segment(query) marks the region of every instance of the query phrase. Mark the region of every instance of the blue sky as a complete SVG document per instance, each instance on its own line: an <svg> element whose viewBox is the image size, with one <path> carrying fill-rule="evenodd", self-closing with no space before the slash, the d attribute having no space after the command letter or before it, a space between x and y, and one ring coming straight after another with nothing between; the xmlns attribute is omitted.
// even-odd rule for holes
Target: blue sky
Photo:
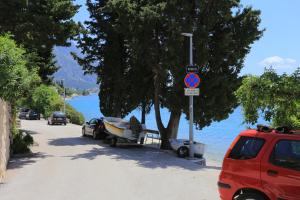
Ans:
<svg viewBox="0 0 300 200"><path fill-rule="evenodd" d="M264 71L264 67L268 67L272 65L275 70L279 73L291 73L298 67L300 67L300 14L299 10L300 6L300 0L243 0L241 1L244 6L249 5L256 9L261 10L261 20L262 18L261 28L267 28L263 36L260 40L255 42L252 46L251 52L247 56L245 62L245 66L242 71L242 74L254 74L259 75ZM82 6L79 12L75 17L75 21L83 21L89 17L88 13L85 6ZM86 0L76 0L76 4L84 5Z"/></svg>

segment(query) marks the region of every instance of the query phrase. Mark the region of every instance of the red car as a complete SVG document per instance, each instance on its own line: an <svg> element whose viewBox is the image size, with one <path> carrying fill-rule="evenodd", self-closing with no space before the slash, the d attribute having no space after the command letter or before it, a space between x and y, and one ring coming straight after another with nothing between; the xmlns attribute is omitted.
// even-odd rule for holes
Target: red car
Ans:
<svg viewBox="0 0 300 200"><path fill-rule="evenodd" d="M299 131L291 131L286 127L282 127L274 130L265 126L258 126L258 130L248 130L241 133L234 141L227 152L224 159L221 173L220 173L218 185L220 196L222 200L300 200L300 136Z"/></svg>

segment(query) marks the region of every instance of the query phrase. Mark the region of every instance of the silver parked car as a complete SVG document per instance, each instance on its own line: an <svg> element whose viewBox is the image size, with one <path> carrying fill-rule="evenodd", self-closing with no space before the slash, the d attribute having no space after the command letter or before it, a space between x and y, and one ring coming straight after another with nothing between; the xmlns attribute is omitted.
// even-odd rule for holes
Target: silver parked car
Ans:
<svg viewBox="0 0 300 200"><path fill-rule="evenodd" d="M82 136L86 136L89 135L93 137L95 139L105 139L108 134L105 131L104 122L103 124L103 119L92 118L89 122L87 122L85 123L82 128Z"/></svg>

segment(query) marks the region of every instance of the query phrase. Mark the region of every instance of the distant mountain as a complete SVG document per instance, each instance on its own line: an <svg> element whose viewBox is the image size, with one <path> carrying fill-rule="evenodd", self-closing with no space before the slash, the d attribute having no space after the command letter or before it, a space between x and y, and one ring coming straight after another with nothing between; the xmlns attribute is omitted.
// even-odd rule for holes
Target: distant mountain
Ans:
<svg viewBox="0 0 300 200"><path fill-rule="evenodd" d="M78 64L73 58L70 53L73 52L80 54L79 50L74 46L70 46L72 47L55 47L54 50L54 54L56 55L56 59L57 63L60 68L54 75L54 80L60 80L64 79L65 86L69 88L82 89L91 89L98 88L98 84L97 86L96 81L97 80L96 75L84 75L84 73L82 69Z"/></svg>

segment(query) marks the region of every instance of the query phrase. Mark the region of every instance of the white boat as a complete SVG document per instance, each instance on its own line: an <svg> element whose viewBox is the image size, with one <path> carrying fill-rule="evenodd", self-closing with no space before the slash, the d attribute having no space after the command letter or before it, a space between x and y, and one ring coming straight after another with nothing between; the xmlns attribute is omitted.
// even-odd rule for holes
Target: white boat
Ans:
<svg viewBox="0 0 300 200"><path fill-rule="evenodd" d="M178 156L181 157L187 157L189 154L189 140L181 139L171 139L169 140L171 145L172 149L176 151ZM194 142L193 146L194 152L194 156L197 157L202 158L204 154L205 150L205 144L197 142Z"/></svg>
<svg viewBox="0 0 300 200"><path fill-rule="evenodd" d="M138 142L143 143L144 138L145 136L145 132L144 130L146 129L145 125L141 125L142 127L142 131L139 133L134 133L130 128L130 123L124 119L112 117L105 117L103 120L105 127L106 131L110 134L114 136L115 139L120 138L124 139L138 143ZM113 143L116 143L116 141L113 141Z"/></svg>

